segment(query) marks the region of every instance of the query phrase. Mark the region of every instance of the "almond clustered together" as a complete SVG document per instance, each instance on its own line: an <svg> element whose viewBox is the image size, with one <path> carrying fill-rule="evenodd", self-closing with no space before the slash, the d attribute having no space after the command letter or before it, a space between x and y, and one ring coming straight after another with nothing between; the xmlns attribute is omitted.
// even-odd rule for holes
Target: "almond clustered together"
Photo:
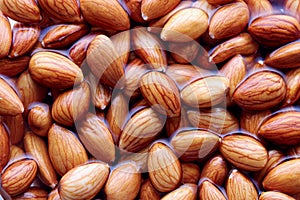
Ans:
<svg viewBox="0 0 300 200"><path fill-rule="evenodd" d="M136 200L197 200L300 200L300 0L0 0L0 172L0 199L11 200L42 199L57 200Z"/></svg>

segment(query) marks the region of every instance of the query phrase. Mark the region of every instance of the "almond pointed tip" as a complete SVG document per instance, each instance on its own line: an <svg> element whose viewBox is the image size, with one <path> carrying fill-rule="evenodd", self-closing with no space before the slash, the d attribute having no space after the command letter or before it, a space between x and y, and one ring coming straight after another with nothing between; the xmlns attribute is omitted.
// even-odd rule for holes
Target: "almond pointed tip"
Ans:
<svg viewBox="0 0 300 200"><path fill-rule="evenodd" d="M142 18L146 21L150 18L147 16L146 16L143 12L142 14Z"/></svg>

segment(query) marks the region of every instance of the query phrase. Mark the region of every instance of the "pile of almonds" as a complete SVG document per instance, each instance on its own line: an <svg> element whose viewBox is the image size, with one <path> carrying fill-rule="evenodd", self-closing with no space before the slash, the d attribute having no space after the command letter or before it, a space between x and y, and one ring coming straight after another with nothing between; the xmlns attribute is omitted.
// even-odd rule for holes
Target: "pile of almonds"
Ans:
<svg viewBox="0 0 300 200"><path fill-rule="evenodd" d="M287 200L300 199L300 39L300 0L112 0L0 0L0 164L1 176L0 199L14 199L87 200L91 199L192 200L196 199L207 200Z"/></svg>

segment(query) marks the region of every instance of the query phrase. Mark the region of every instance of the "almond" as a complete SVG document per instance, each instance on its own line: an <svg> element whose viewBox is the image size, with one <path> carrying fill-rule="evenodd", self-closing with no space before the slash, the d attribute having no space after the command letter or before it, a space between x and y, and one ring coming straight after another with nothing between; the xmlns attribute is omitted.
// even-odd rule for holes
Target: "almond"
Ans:
<svg viewBox="0 0 300 200"><path fill-rule="evenodd" d="M211 17L214 12L216 11L217 7L217 5L210 4L207 0L198 0L193 2L191 7L201 9L204 11ZM227 1L225 0L223 0L225 1ZM227 0L228 2L229 0ZM231 0L229 1L233 1Z"/></svg>
<svg viewBox="0 0 300 200"><path fill-rule="evenodd" d="M132 38L133 48L135 52L145 63L150 65L153 69L160 71L165 71L167 64L166 54L164 50L165 49L158 38L150 33L144 28L139 27L132 30Z"/></svg>
<svg viewBox="0 0 300 200"><path fill-rule="evenodd" d="M71 23L78 22L81 20L80 11L78 4L76 0L64 1L58 2L54 0L39 0L39 4L45 13L50 17L61 22L67 22Z"/></svg>
<svg viewBox="0 0 300 200"><path fill-rule="evenodd" d="M222 39L229 38L233 36L237 35L243 31L246 27L248 23L249 17L249 11L247 6L243 1L239 1L237 2L225 5L218 9L214 14L210 20L209 29L209 34L212 39Z"/></svg>
<svg viewBox="0 0 300 200"><path fill-rule="evenodd" d="M145 108L135 113L132 118L128 120L122 131L119 142L119 148L131 152L135 152L139 151L150 144L158 135L162 130L164 126L165 117L160 116L151 108Z"/></svg>
<svg viewBox="0 0 300 200"><path fill-rule="evenodd" d="M0 43L2 44L0 50L0 58L2 58L6 57L9 53L11 47L12 39L12 34L10 24L8 20L3 14L0 10L0 27L2 31L1 32ZM0 3L0 7L3 12L2 7L4 3L4 0L1 0Z"/></svg>
<svg viewBox="0 0 300 200"><path fill-rule="evenodd" d="M300 99L300 83L299 85L300 79L300 68L296 68L291 70L287 73L285 79L286 77L287 91L286 96L284 101L282 107L284 107L292 105L297 101Z"/></svg>
<svg viewBox="0 0 300 200"><path fill-rule="evenodd" d="M5 127L1 122L0 124L0 157L0 170L3 171L1 170L5 167L9 160L10 154L10 140L9 135Z"/></svg>
<svg viewBox="0 0 300 200"><path fill-rule="evenodd" d="M195 42L196 41L190 41L192 42L180 43L170 43L169 46L169 50L171 53L173 59L177 62L183 64L188 64L192 62L197 56L199 51L199 43Z"/></svg>
<svg viewBox="0 0 300 200"><path fill-rule="evenodd" d="M20 160L13 163L6 168L2 174L2 186L3 188L9 195L14 196L18 195L26 191L29 187L33 181L36 176L38 168L38 167L35 161L30 159L26 159L28 160Z"/></svg>
<svg viewBox="0 0 300 200"><path fill-rule="evenodd" d="M97 162L89 163L75 167L63 176L60 181L58 189L59 194L62 200L66 200L93 199L101 189L104 185L108 177L109 173L109 169L108 165L103 163Z"/></svg>
<svg viewBox="0 0 300 200"><path fill-rule="evenodd" d="M260 122L266 117L271 114L271 112L270 110L258 111L251 111L243 110L241 113L240 119L240 123L241 129L242 129L250 133L256 134L259 127Z"/></svg>
<svg viewBox="0 0 300 200"><path fill-rule="evenodd" d="M104 188L104 191L106 195L107 199L114 200L119 199L123 199L134 200L135 198L138 194L140 188L141 182L141 174L139 171L138 166L134 163L126 163L118 166L111 172Z"/></svg>
<svg viewBox="0 0 300 200"><path fill-rule="evenodd" d="M88 85L85 81L79 85L79 86L74 88L74 89L67 91L59 95L55 100L52 107L51 113L54 120L55 121L62 124L67 126L71 126L73 125L75 120L79 120L84 117L84 116L87 112L90 104L90 90Z"/></svg>
<svg viewBox="0 0 300 200"><path fill-rule="evenodd" d="M126 153L125 152L121 152L122 154L121 158L119 159L119 163L134 162L140 168L140 172L143 173L148 172L147 168L147 164L148 152L149 146L148 146L143 149L139 151L134 153L130 152Z"/></svg>
<svg viewBox="0 0 300 200"><path fill-rule="evenodd" d="M273 10L272 4L271 4L269 0L248 0L247 4L251 15L251 19L254 19L261 16L264 16L272 14Z"/></svg>
<svg viewBox="0 0 300 200"><path fill-rule="evenodd" d="M122 63L123 66L128 63L129 55L131 51L131 36L130 31L122 31L110 37L111 40L116 50L118 55L121 59Z"/></svg>
<svg viewBox="0 0 300 200"><path fill-rule="evenodd" d="M30 58L29 56L21 56L23 57L13 58L15 59L7 58L0 59L0 65L2 66L0 69L0 73L3 75L11 77L18 75L24 71L28 66Z"/></svg>
<svg viewBox="0 0 300 200"><path fill-rule="evenodd" d="M14 200L24 200L32 198L35 199L47 199L48 195L48 192L46 190L36 187L30 187L29 189L22 194L15 197L14 196Z"/></svg>
<svg viewBox="0 0 300 200"><path fill-rule="evenodd" d="M226 77L220 76L212 75L210 76L204 77L194 81L181 90L180 95L184 103L190 106L198 108L205 108L214 106L222 102L226 99L226 95L228 91L229 83L228 79Z"/></svg>
<svg viewBox="0 0 300 200"><path fill-rule="evenodd" d="M170 117L176 117L180 115L180 111L181 105L179 93L178 89L175 83L171 78L164 74L159 72L149 72L142 77L140 84L140 90L143 96L149 103L153 108L153 109L161 114L165 114Z"/></svg>
<svg viewBox="0 0 300 200"><path fill-rule="evenodd" d="M67 129L55 124L53 124L50 129L48 135L48 150L50 158L54 168L58 174L62 176L70 170L78 165L82 164L88 161L88 157L86 152L84 148L73 132L72 132Z"/></svg>
<svg viewBox="0 0 300 200"><path fill-rule="evenodd" d="M193 40L198 38L205 32L208 27L208 16L203 10L195 8L187 8L182 10L181 10L176 13L171 17L170 18L164 26L160 36L164 41L183 42L185 42Z"/></svg>
<svg viewBox="0 0 300 200"><path fill-rule="evenodd" d="M254 185L249 178L244 175L237 170L235 169L233 170L232 170L227 180L226 185L226 190L228 198L228 200L235 200L254 199L258 199L258 193Z"/></svg>
<svg viewBox="0 0 300 200"><path fill-rule="evenodd" d="M130 28L130 23L128 15L122 7L117 0L80 0L80 7L82 14L86 21L94 26L97 26L105 30L106 29L110 29L118 31L122 30L126 30Z"/></svg>
<svg viewBox="0 0 300 200"><path fill-rule="evenodd" d="M182 179L182 170L181 165L179 161L171 149L166 145L160 142L155 142L157 143L153 144L149 150L148 162L147 163L149 172L149 176L151 181L153 185L158 191L165 192L169 192L173 190L178 186ZM172 177L172 179L169 178Z"/></svg>
<svg viewBox="0 0 300 200"><path fill-rule="evenodd" d="M137 22L144 23L145 23L144 19L142 18L141 9L141 3L143 3L139 0L126 0L124 1L126 5L126 6L129 11L130 12L128 12L131 19Z"/></svg>
<svg viewBox="0 0 300 200"><path fill-rule="evenodd" d="M11 145L10 148L9 162L11 163L17 160L24 158L26 156L25 153L22 148L19 147L15 145Z"/></svg>
<svg viewBox="0 0 300 200"><path fill-rule="evenodd" d="M288 14L294 16L298 21L300 18L300 1L298 0L286 0L284 6L285 10Z"/></svg>
<svg viewBox="0 0 300 200"><path fill-rule="evenodd" d="M190 127L190 122L189 124L188 118L186 112L186 111L183 107L181 111L181 116L177 117L169 118L167 118L165 125L165 130L168 136L170 137L176 132L180 129L183 129L187 127Z"/></svg>
<svg viewBox="0 0 300 200"><path fill-rule="evenodd" d="M35 23L39 22L42 18L40 14L40 11L36 1L32 0L7 0L1 0L0 3L0 8L3 13L14 20L21 22L28 23Z"/></svg>
<svg viewBox="0 0 300 200"><path fill-rule="evenodd" d="M106 125L100 118L95 115L91 113L88 113L84 119L78 124L75 125L77 125L78 135L81 141L85 147L95 158L105 162L110 163L114 161L115 159L115 147L111 132L110 131Z"/></svg>
<svg viewBox="0 0 300 200"><path fill-rule="evenodd" d="M22 114L19 114L15 116L4 116L2 119L2 120L5 124L7 129L9 130L10 136L10 140L11 144L16 144L20 143L23 139L25 131L25 125L24 121L23 116Z"/></svg>
<svg viewBox="0 0 300 200"><path fill-rule="evenodd" d="M300 192L300 179L299 181L300 168L299 170L300 159L296 159L292 160L286 161L279 165L274 168L270 171L262 182L264 189L269 190L276 190L287 194L291 194L292 195Z"/></svg>
<svg viewBox="0 0 300 200"><path fill-rule="evenodd" d="M280 192L270 191L266 192L261 193L260 198L259 196L259 200L275 200L277 199L280 200L278 199L283 200L294 200L296 199L292 197Z"/></svg>
<svg viewBox="0 0 300 200"><path fill-rule="evenodd" d="M179 199L192 200L196 199L197 193L197 185L195 184L185 184L174 190L163 197L162 200L168 200Z"/></svg>
<svg viewBox="0 0 300 200"><path fill-rule="evenodd" d="M237 167L243 170L252 171L258 171L262 169L266 166L268 159L268 153L264 146L257 140L249 136L245 135L230 135L223 138L219 149L224 158Z"/></svg>
<svg viewBox="0 0 300 200"><path fill-rule="evenodd" d="M265 64L275 68L283 69L286 68L295 68L299 66L300 65L299 58L299 50L300 42L298 41L291 43L281 47L274 51L266 58L264 62Z"/></svg>
<svg viewBox="0 0 300 200"><path fill-rule="evenodd" d="M300 140L300 131L299 133L300 127L300 112L298 111L285 111L276 113L270 115L262 121L257 132L259 135L268 140L276 144L281 145L295 145L299 144Z"/></svg>
<svg viewBox="0 0 300 200"><path fill-rule="evenodd" d="M183 183L198 184L198 183L200 176L200 170L199 166L193 163L182 163L182 171L183 175L182 180Z"/></svg>
<svg viewBox="0 0 300 200"><path fill-rule="evenodd" d="M61 200L61 198L58 192L58 188L57 187L51 191L48 195L48 196L47 200Z"/></svg>
<svg viewBox="0 0 300 200"><path fill-rule="evenodd" d="M142 184L140 189L140 193L139 198L142 200L160 200L159 192L155 189L150 180L151 179L146 179Z"/></svg>
<svg viewBox="0 0 300 200"><path fill-rule="evenodd" d="M263 70L261 71L255 72L250 75L241 82L237 87L232 96L232 101L241 107L245 109L254 110L264 110L272 108L280 103L285 98L286 92L286 84L284 80L280 74L274 71Z"/></svg>
<svg viewBox="0 0 300 200"><path fill-rule="evenodd" d="M166 14L176 7L180 2L180 0L166 0L160 1L144 0L143 2L142 0L141 8L142 18L147 21L149 21L156 18L164 16Z"/></svg>
<svg viewBox="0 0 300 200"><path fill-rule="evenodd" d="M223 184L225 180L228 175L229 171L229 167L223 156L219 155L217 155L211 158L204 164L203 169L201 173L201 178L207 178L211 180L214 183L218 185L223 185Z"/></svg>
<svg viewBox="0 0 300 200"><path fill-rule="evenodd" d="M16 89L17 88L12 88L13 85L5 80L2 76L0 79L0 115L4 115L15 116L24 112L24 107L19 97L14 89Z"/></svg>
<svg viewBox="0 0 300 200"><path fill-rule="evenodd" d="M13 26L13 42L10 50L9 57L12 58L21 56L27 53L31 50L32 50L34 46L37 42L39 38L40 34L40 27L37 25L31 25L19 23L18 23Z"/></svg>
<svg viewBox="0 0 300 200"><path fill-rule="evenodd" d="M218 188L218 187L213 184L212 183L208 181L205 181L200 185L199 190L199 196L200 200L226 200L225 196L222 193Z"/></svg>
<svg viewBox="0 0 300 200"><path fill-rule="evenodd" d="M88 31L88 27L84 24L63 24L61 25L56 25L50 28L48 32L46 33L42 39L41 43L44 48L62 48L67 47L72 44L76 41L81 37L85 35Z"/></svg>
<svg viewBox="0 0 300 200"><path fill-rule="evenodd" d="M264 16L257 18L252 22L248 28L248 30L250 33L258 42L264 46L271 47L276 47L294 41L298 39L300 34L300 25L297 20L294 17L285 15L271 15L267 16Z"/></svg>
<svg viewBox="0 0 300 200"><path fill-rule="evenodd" d="M27 154L33 157L37 163L37 164L39 168L39 176L42 181L45 185L49 186L54 189L58 182L56 173L51 163L47 148L46 143L44 140L33 133L28 131L25 135L24 140L24 146Z"/></svg>
<svg viewBox="0 0 300 200"><path fill-rule="evenodd" d="M117 83L119 87L123 87L122 85L123 81L121 79L124 74L124 71L121 58L119 57L115 48L111 40L107 36L99 34L101 35L96 36L90 44L87 51L87 62L92 72L96 77L98 79L100 79L100 83L111 87L115 87Z"/></svg>
<svg viewBox="0 0 300 200"><path fill-rule="evenodd" d="M82 82L83 80L83 75L81 69L77 65L67 58L59 54L51 52L38 52L31 57L29 65L29 71L32 79L45 86L52 88L60 89L64 89L72 87Z"/></svg>

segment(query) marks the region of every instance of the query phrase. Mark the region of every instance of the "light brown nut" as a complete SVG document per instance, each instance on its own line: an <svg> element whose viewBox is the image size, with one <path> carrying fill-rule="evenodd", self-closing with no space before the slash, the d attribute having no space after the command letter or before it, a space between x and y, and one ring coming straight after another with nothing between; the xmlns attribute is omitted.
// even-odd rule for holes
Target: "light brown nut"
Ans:
<svg viewBox="0 0 300 200"><path fill-rule="evenodd" d="M160 196L158 191L155 189L150 180L151 179L146 179L141 185L139 197L142 200L160 200Z"/></svg>
<svg viewBox="0 0 300 200"><path fill-rule="evenodd" d="M30 109L28 115L28 124L31 130L36 134L40 136L46 137L48 135L48 131L50 128L53 122L51 115L50 108L49 110L49 105L44 103L33 103L35 104L31 104Z"/></svg>
<svg viewBox="0 0 300 200"><path fill-rule="evenodd" d="M62 200L66 200L93 199L101 189L104 185L109 175L109 167L107 164L98 162L89 163L75 167L63 176L60 181L58 189L58 192Z"/></svg>
<svg viewBox="0 0 300 200"><path fill-rule="evenodd" d="M127 8L130 11L128 12L131 19L137 22L144 23L145 23L145 21L142 17L141 10L141 5L142 1L138 0L125 0L124 3L125 3Z"/></svg>
<svg viewBox="0 0 300 200"><path fill-rule="evenodd" d="M300 1L298 0L285 0L284 6L285 10L285 11L288 15L292 15L293 16L298 20L300 20Z"/></svg>
<svg viewBox="0 0 300 200"><path fill-rule="evenodd" d="M9 160L10 154L10 140L9 135L3 123L0 123L0 156L0 170L3 171L1 170L5 167Z"/></svg>
<svg viewBox="0 0 300 200"><path fill-rule="evenodd" d="M184 161L190 162L191 161L197 161L202 160L204 159L215 151L219 144L221 139L217 135L212 132L205 130L200 130L194 129L196 130L189 130L185 131L185 130L179 132L171 139L170 143L172 147L181 160Z"/></svg>
<svg viewBox="0 0 300 200"><path fill-rule="evenodd" d="M180 95L180 96L184 103L190 106L198 108L206 108L214 106L222 102L226 99L226 95L229 89L229 82L227 78L222 76L214 75L210 75L212 76L203 77L196 80L191 83L181 90Z"/></svg>
<svg viewBox="0 0 300 200"><path fill-rule="evenodd" d="M112 87L123 87L123 80L120 79L124 76L124 71L121 58L119 57L117 52L111 40L106 36L101 34L96 36L90 44L87 51L87 62L92 72L99 81L103 84Z"/></svg>
<svg viewBox="0 0 300 200"><path fill-rule="evenodd" d="M196 8L202 9L204 11L211 17L216 10L218 6L216 5L211 4L206 0L198 0L193 2L191 7ZM226 0L229 1L233 1L231 0Z"/></svg>
<svg viewBox="0 0 300 200"><path fill-rule="evenodd" d="M73 125L75 120L80 120L87 113L90 103L90 96L91 96L89 87L87 83L83 82L77 87L71 90L69 90L60 94L59 95L55 100L52 106L51 114L54 121L67 126L71 126Z"/></svg>
<svg viewBox="0 0 300 200"><path fill-rule="evenodd" d="M37 25L31 24L33 25L18 23L13 26L13 40L9 55L10 59L11 58L19 57L27 53L31 50L33 49L39 38L40 34L40 27Z"/></svg>
<svg viewBox="0 0 300 200"><path fill-rule="evenodd" d="M67 129L55 124L53 124L50 129L48 135L48 151L51 162L54 168L58 174L62 176L70 170L75 167L88 161L88 157L86 152L83 146L77 137L72 132Z"/></svg>
<svg viewBox="0 0 300 200"><path fill-rule="evenodd" d="M39 5L42 9L49 17L59 21L62 22L77 23L81 21L80 10L78 4L76 0L61 1L49 0L39 0Z"/></svg>
<svg viewBox="0 0 300 200"><path fill-rule="evenodd" d="M28 69L33 80L44 86L51 88L60 89L64 89L72 87L82 82L83 80L83 74L81 70L77 65L67 58L57 53L49 52L38 52L33 55L30 60L29 67Z"/></svg>
<svg viewBox="0 0 300 200"><path fill-rule="evenodd" d="M294 68L296 69L291 69L288 73L287 72L285 77L286 79L287 91L285 99L283 102L282 108L283 107L290 106L292 105L300 99L300 68Z"/></svg>
<svg viewBox="0 0 300 200"><path fill-rule="evenodd" d="M29 56L21 56L23 57L13 58L15 59L6 58L0 59L0 65L2 66L0 69L0 73L3 75L11 77L18 75L24 71L28 66L30 58Z"/></svg>
<svg viewBox="0 0 300 200"><path fill-rule="evenodd" d="M230 39L220 44L214 48L210 54L209 61L216 63L220 63L238 54L245 55L249 55L255 53L258 49L258 45L248 33L242 33L237 36Z"/></svg>
<svg viewBox="0 0 300 200"><path fill-rule="evenodd" d="M105 30L105 29L116 30L116 31L129 29L130 25L129 17L117 0L80 0L80 7L82 14L86 21L94 26L100 27L101 28Z"/></svg>
<svg viewBox="0 0 300 200"><path fill-rule="evenodd" d="M219 149L224 158L232 164L237 167L243 170L252 171L258 171L262 169L266 166L268 159L268 153L264 146L257 140L249 136L245 135L230 135L223 138Z"/></svg>
<svg viewBox="0 0 300 200"><path fill-rule="evenodd" d="M142 17L145 21L149 21L153 19L161 17L165 15L177 6L180 2L180 0L166 0L158 1L148 0L144 0L143 2L142 0L141 9Z"/></svg>
<svg viewBox="0 0 300 200"><path fill-rule="evenodd" d="M243 110L241 113L240 119L240 123L241 129L253 134L257 134L257 131L259 127L259 125L264 118L271 114L271 112L270 110L258 111L251 111Z"/></svg>
<svg viewBox="0 0 300 200"><path fill-rule="evenodd" d="M11 163L15 161L20 159L25 158L26 155L23 149L15 145L11 145L10 148L9 162Z"/></svg>
<svg viewBox="0 0 300 200"><path fill-rule="evenodd" d="M47 200L61 200L60 196L58 192L58 188L57 187L51 191L48 195L48 196Z"/></svg>
<svg viewBox="0 0 300 200"><path fill-rule="evenodd" d="M208 26L208 16L203 10L196 8L187 8L179 11L172 16L170 18L166 23L164 26L160 36L162 40L166 41L179 42L186 42L191 41L198 38L207 30Z"/></svg>
<svg viewBox="0 0 300 200"><path fill-rule="evenodd" d="M239 170L233 169L235 170L232 170L227 180L226 185L226 190L228 198L228 200L238 200L253 199L257 199L258 197L258 193L252 181L247 177L238 171Z"/></svg>
<svg viewBox="0 0 300 200"><path fill-rule="evenodd" d="M149 176L151 181L153 185L158 191L165 192L169 192L177 188L180 183L182 179L182 170L181 165L178 159L170 148L166 145L160 142L155 142L157 143L153 144L149 150L148 160L147 164L149 172ZM172 179L169 178L172 177Z"/></svg>
<svg viewBox="0 0 300 200"><path fill-rule="evenodd" d="M147 31L146 28L140 28L140 27L132 30L132 38L133 48L136 54L143 60L145 64L149 64L152 69L160 71L165 71L167 65L167 61L166 54L164 50L165 49L158 38Z"/></svg>
<svg viewBox="0 0 300 200"><path fill-rule="evenodd" d="M174 133L180 129L188 127L190 127L190 123L189 123L187 115L186 110L187 109L183 108L182 107L181 114L179 117L167 118L166 122L165 123L165 130L168 136L171 137Z"/></svg>
<svg viewBox="0 0 300 200"><path fill-rule="evenodd" d="M272 191L269 191L261 193L260 198L259 196L259 200L296 200L296 199L290 196L280 192Z"/></svg>
<svg viewBox="0 0 300 200"><path fill-rule="evenodd" d="M141 181L141 173L140 173L137 165L134 162L130 163L131 162L127 163L121 164L114 169L109 176L109 177L104 188L104 191L106 195L107 199L112 200L123 199L134 200L136 196L137 196L140 189Z"/></svg>
<svg viewBox="0 0 300 200"><path fill-rule="evenodd" d="M134 153L130 152L121 152L121 158L119 159L119 163L134 162L135 162L137 166L139 166L141 172L148 172L147 170L147 166L148 152L149 146L148 146L143 149L139 151Z"/></svg>
<svg viewBox="0 0 300 200"><path fill-rule="evenodd" d="M143 96L146 100L152 107L156 111L161 114L166 115L169 117L176 117L180 116L180 112L181 104L180 100L179 91L175 83L171 78L164 74L159 72L150 72L146 74L141 78L140 86L140 90Z"/></svg>
<svg viewBox="0 0 300 200"><path fill-rule="evenodd" d="M286 94L286 85L285 81L282 76L278 72L267 70L258 71L253 73L243 80L237 87L232 96L232 101L241 107L245 109L252 110L266 110L274 107L281 103L284 99Z"/></svg>
<svg viewBox="0 0 300 200"><path fill-rule="evenodd" d="M258 17L263 16L269 15L272 14L273 10L273 9L272 5L269 0L248 0L247 4L251 15L251 18L252 20Z"/></svg>
<svg viewBox="0 0 300 200"><path fill-rule="evenodd" d="M200 168L197 164L191 163L182 163L182 171L183 175L182 179L182 183L186 184L187 183L194 184L198 184L198 183L200 176Z"/></svg>
<svg viewBox="0 0 300 200"><path fill-rule="evenodd" d="M88 113L84 119L77 124L78 135L85 148L97 159L109 163L113 162L115 159L115 146L112 135L106 124L97 116L91 113Z"/></svg>
<svg viewBox="0 0 300 200"><path fill-rule="evenodd" d="M197 110L188 110L187 113L188 119L190 123L194 126L199 128L208 129L220 134L225 134L239 129L239 123L237 119L232 113L225 109L221 108L212 108L212 109L196 111Z"/></svg>
<svg viewBox="0 0 300 200"><path fill-rule="evenodd" d="M224 158L220 155L217 155L211 158L204 164L203 169L201 173L201 178L207 178L211 180L214 183L221 186L224 182L228 175L229 171L229 167Z"/></svg>
<svg viewBox="0 0 300 200"><path fill-rule="evenodd" d="M290 42L294 41L298 39L300 34L300 25L296 18L286 15L267 15L269 16L264 16L257 18L252 22L248 28L248 32L261 44L264 46L269 47L277 47Z"/></svg>
<svg viewBox="0 0 300 200"><path fill-rule="evenodd" d="M183 185L176 189L172 191L163 197L161 200L167 200L180 199L191 200L195 200L197 195L197 185L195 184L183 184Z"/></svg>
<svg viewBox="0 0 300 200"><path fill-rule="evenodd" d="M36 176L38 169L37 163L33 160L32 159L29 159L25 160L20 160L13 163L6 168L2 174L2 186L3 188L9 195L14 196L18 195L26 191L29 187L33 181Z"/></svg>
<svg viewBox="0 0 300 200"><path fill-rule="evenodd" d="M119 144L119 148L131 152L136 152L141 150L150 144L158 135L162 130L164 126L165 117L158 114L151 108L144 108L139 111L133 115L131 119L128 120L124 127L120 137Z"/></svg>
<svg viewBox="0 0 300 200"><path fill-rule="evenodd" d="M23 139L25 131L25 126L24 119L22 114L19 114L15 116L4 116L2 117L2 121L5 123L6 127L9 131L10 135L10 140L11 144L16 144L20 143Z"/></svg>
<svg viewBox="0 0 300 200"><path fill-rule="evenodd" d="M33 133L28 131L25 135L24 140L24 145L26 152L26 154L32 156L35 160L37 163L39 170L39 176L43 183L48 186L54 189L58 182L58 179L55 171L50 160L46 143L44 140ZM57 153L61 155L62 152Z"/></svg>
<svg viewBox="0 0 300 200"><path fill-rule="evenodd" d="M128 63L129 57L129 55L131 51L131 36L130 31L121 31L123 32L118 32L118 33L110 37L111 40L116 50L118 55L120 58L122 62L122 66L124 66Z"/></svg>
<svg viewBox="0 0 300 200"><path fill-rule="evenodd" d="M13 200L27 200L31 199L40 200L47 200L48 192L44 189L37 187L30 187L29 189L24 192L24 193L13 198Z"/></svg>
<svg viewBox="0 0 300 200"><path fill-rule="evenodd" d="M285 111L276 113L270 115L262 121L257 132L257 134L270 141L276 144L281 145L295 145L299 144L300 140L300 112L298 111Z"/></svg>
<svg viewBox="0 0 300 200"><path fill-rule="evenodd" d="M249 17L249 11L247 5L242 1L238 1L233 3L225 5L218 9L214 14L210 20L209 29L209 34L212 39L222 39L229 38L233 36L237 35L243 31L246 27L248 23Z"/></svg>
<svg viewBox="0 0 300 200"><path fill-rule="evenodd" d="M198 43L194 41L190 41L192 42L180 43L170 43L169 46L169 50L173 59L178 63L184 64L188 64L192 62L198 55L199 49L200 48Z"/></svg>
<svg viewBox="0 0 300 200"><path fill-rule="evenodd" d="M44 48L62 48L67 47L72 44L87 33L88 29L87 25L83 24L63 24L59 25L56 25L50 28L47 32L42 39L41 43Z"/></svg>
<svg viewBox="0 0 300 200"><path fill-rule="evenodd" d="M224 195L215 185L208 181L205 181L200 185L199 190L199 196L200 200L226 200L225 196Z"/></svg>
<svg viewBox="0 0 300 200"><path fill-rule="evenodd" d="M0 8L3 13L7 16L17 21L27 23L36 23L40 21L42 19L39 8L35 0L1 0L0 3Z"/></svg>
<svg viewBox="0 0 300 200"><path fill-rule="evenodd" d="M299 66L300 65L299 58L300 58L299 55L300 49L299 51L300 44L299 40L295 42L291 43L281 47L274 51L266 58L264 62L265 64L275 68L283 69L286 68L295 68Z"/></svg>
<svg viewBox="0 0 300 200"><path fill-rule="evenodd" d="M263 184L263 188L267 190L275 190L288 194L292 195L300 192L300 181L299 177L300 171L299 165L300 163L300 159L294 159L292 160L286 161L282 163L274 168L267 174L262 183Z"/></svg>

